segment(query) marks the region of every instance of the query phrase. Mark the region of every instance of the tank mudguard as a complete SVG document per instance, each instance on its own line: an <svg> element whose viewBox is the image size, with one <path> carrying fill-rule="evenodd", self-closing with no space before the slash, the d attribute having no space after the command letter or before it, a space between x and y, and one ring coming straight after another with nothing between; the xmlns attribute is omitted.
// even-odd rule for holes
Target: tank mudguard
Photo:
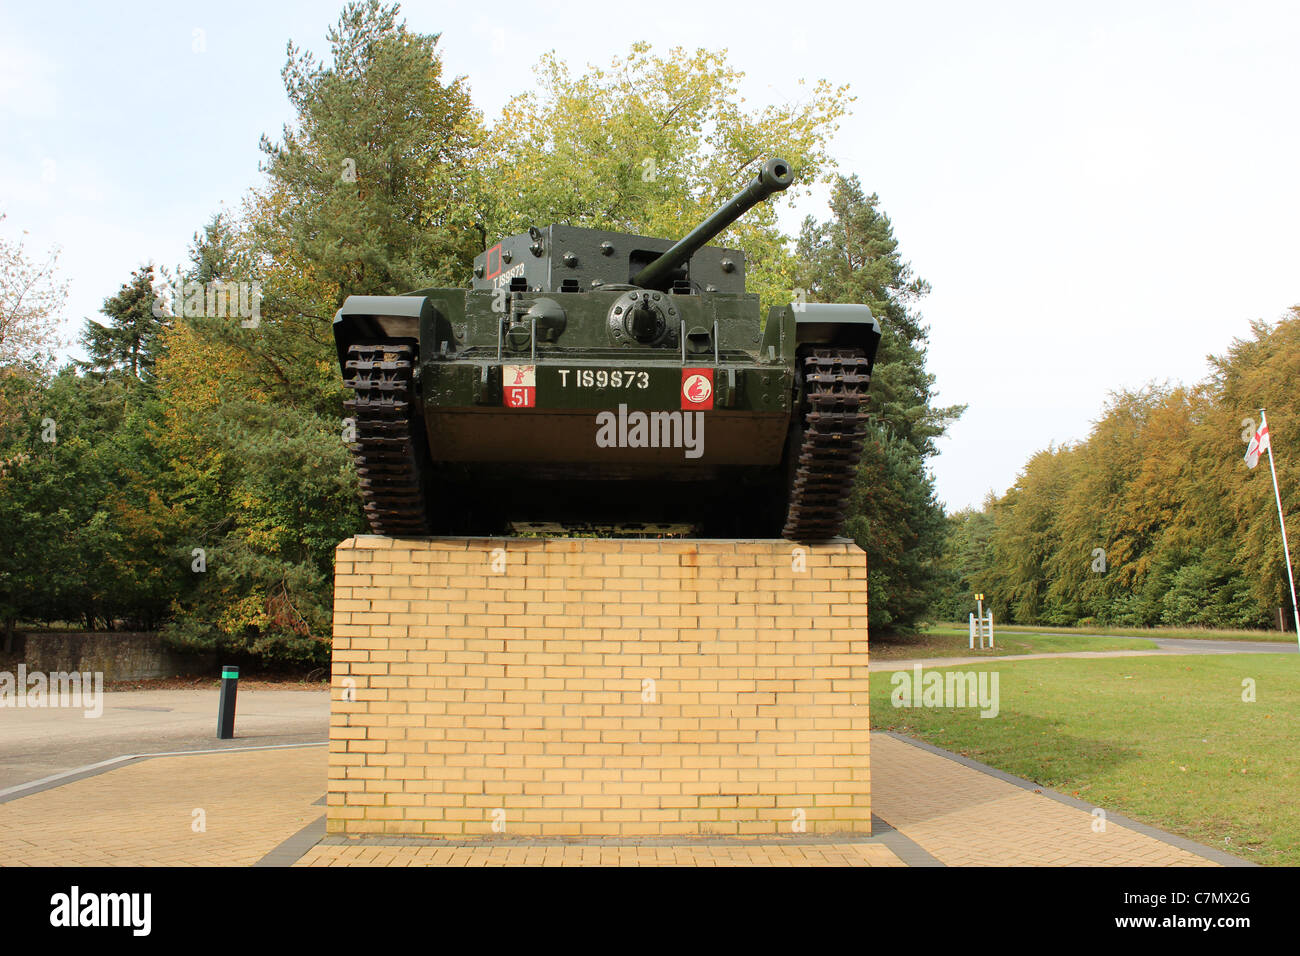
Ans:
<svg viewBox="0 0 1300 956"><path fill-rule="evenodd" d="M786 306L776 307L770 310L764 333L764 352L770 347L784 359L792 359L801 345L820 345L862 348L869 362L873 366L881 335L880 325L868 306L859 304L819 303L793 303Z"/></svg>
<svg viewBox="0 0 1300 956"><path fill-rule="evenodd" d="M354 295L348 297L335 316L333 329L340 365L342 369L349 345L382 341L401 341L415 343L427 352L436 351L445 341L454 345L458 337L453 323L464 319L464 290L427 289L405 295L385 296Z"/></svg>
<svg viewBox="0 0 1300 956"><path fill-rule="evenodd" d="M380 296L354 295L348 297L333 319L333 331L341 369L343 368L348 347L353 344L392 340L418 341L420 327L424 319L432 314L432 306L428 298L421 296Z"/></svg>

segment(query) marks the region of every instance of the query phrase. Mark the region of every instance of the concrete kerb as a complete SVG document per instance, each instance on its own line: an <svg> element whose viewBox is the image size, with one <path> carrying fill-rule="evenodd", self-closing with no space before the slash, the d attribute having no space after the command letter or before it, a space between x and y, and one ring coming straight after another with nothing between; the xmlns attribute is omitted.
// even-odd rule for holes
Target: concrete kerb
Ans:
<svg viewBox="0 0 1300 956"><path fill-rule="evenodd" d="M323 814L311 823L284 841L255 863L254 867L290 867L320 842L326 833L326 816Z"/></svg>
<svg viewBox="0 0 1300 956"><path fill-rule="evenodd" d="M947 867L944 863L878 816L873 814L873 840L887 846L907 867Z"/></svg>

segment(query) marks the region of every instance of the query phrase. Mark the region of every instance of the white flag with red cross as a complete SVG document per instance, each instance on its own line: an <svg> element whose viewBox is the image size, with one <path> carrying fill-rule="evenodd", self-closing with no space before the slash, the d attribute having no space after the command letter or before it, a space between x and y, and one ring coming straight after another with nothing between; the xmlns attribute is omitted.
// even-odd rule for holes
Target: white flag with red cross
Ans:
<svg viewBox="0 0 1300 956"><path fill-rule="evenodd" d="M1250 441L1245 458L1246 462L1251 469L1255 468L1262 453L1268 450L1282 537L1284 556L1290 587L1294 620L1296 624L1298 645L1300 642L1300 604L1297 600L1297 595L1287 536L1284 512L1275 464L1271 449L1271 437L1263 408L1261 411L1260 426Z"/></svg>
<svg viewBox="0 0 1300 956"><path fill-rule="evenodd" d="M1270 448L1269 430L1266 419L1262 417L1260 426L1249 443L1247 452L1244 457L1249 468L1255 468L1262 453Z"/></svg>

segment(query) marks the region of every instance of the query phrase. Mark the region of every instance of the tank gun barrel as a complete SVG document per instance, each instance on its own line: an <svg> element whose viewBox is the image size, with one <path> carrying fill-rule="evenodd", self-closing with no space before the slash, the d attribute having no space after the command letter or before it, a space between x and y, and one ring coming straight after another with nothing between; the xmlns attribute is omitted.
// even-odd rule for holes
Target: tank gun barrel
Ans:
<svg viewBox="0 0 1300 956"><path fill-rule="evenodd" d="M720 207L660 256L638 272L631 284L643 287L653 287L662 281L674 270L690 259L692 255L737 220L754 205L789 187L794 180L790 164L779 158L773 157L765 162L753 180L739 193Z"/></svg>

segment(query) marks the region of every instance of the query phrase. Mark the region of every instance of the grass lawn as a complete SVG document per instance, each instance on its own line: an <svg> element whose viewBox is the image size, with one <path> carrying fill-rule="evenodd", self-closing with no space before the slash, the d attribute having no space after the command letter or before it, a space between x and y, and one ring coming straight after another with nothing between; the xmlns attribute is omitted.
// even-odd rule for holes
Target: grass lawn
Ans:
<svg viewBox="0 0 1300 956"><path fill-rule="evenodd" d="M1064 627L1005 625L995 622L995 638L1005 631L1019 633L1093 635L1163 638L1247 641L1268 641L1296 643L1298 636L1293 632L1250 630L1219 630L1204 628L1168 628L1078 627ZM969 623L955 623L946 622L932 625L925 630L932 632L957 633L968 635Z"/></svg>
<svg viewBox="0 0 1300 956"><path fill-rule="evenodd" d="M885 673L871 676L872 727L908 734L1101 807L1262 864L1300 866L1300 759L1296 729L1300 721L1300 658L1288 655L1235 655L1051 660L983 663L968 666L999 673L999 715L980 719L978 709L894 708L889 698L893 686ZM1245 678L1254 679L1256 703L1242 702Z"/></svg>
<svg viewBox="0 0 1300 956"><path fill-rule="evenodd" d="M924 633L908 636L871 636L868 651L873 660L890 660L939 657L996 657L1010 655L1075 651L1153 650L1157 647L1152 641L1136 638L1108 637L1068 634L1042 634L1004 633L995 629L995 647L970 650L968 629L942 625L928 628Z"/></svg>

